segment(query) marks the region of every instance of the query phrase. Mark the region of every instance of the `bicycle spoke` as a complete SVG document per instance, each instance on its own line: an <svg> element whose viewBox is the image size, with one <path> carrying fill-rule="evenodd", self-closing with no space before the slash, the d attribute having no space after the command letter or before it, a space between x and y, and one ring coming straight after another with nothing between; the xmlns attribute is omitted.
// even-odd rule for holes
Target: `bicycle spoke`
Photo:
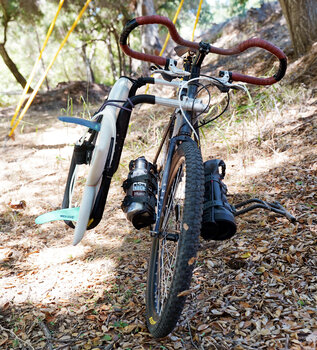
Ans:
<svg viewBox="0 0 317 350"><path fill-rule="evenodd" d="M172 281L176 262L178 244L169 240L166 238L167 234L172 232L176 234L181 234L182 216L182 211L185 189L185 166L181 166L178 170L178 172L175 178L170 191L165 209L161 233L163 237L160 243L158 271L158 282L159 284L157 290L157 312L160 314L164 304L167 299Z"/></svg>

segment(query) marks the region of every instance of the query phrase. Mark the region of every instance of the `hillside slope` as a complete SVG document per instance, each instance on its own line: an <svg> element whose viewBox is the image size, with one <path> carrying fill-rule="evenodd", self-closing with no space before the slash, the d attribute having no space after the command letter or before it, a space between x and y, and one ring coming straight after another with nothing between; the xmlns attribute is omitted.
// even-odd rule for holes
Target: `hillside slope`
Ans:
<svg viewBox="0 0 317 350"><path fill-rule="evenodd" d="M316 305L317 285L316 177L317 173L317 112L316 64L316 45L309 54L299 60L291 61L289 73L282 82L272 87L249 87L250 96L239 93L232 95L230 110L220 119L203 129L202 146L204 159L223 158L227 165L226 183L229 189L231 203L255 196L268 200L278 200L299 220L292 225L284 218L262 211L237 218L238 232L231 240L223 242L202 242L188 301L179 324L171 335L159 341L152 338L145 327L144 295L151 238L145 230L137 231L129 224L120 208L124 194L121 186L128 173L128 161L142 155L151 160L170 114L166 109L141 107L133 114L120 167L114 176L102 222L94 229L89 231L80 245L71 247L73 231L60 221L39 226L33 222L38 214L60 208L73 145L82 131L81 127L65 126L56 119L61 110L45 110L45 102L30 110L14 141L10 140L2 150L0 193L0 345L1 349L150 349L270 349L315 349L317 342ZM291 57L291 48L284 21L277 8L249 11L245 20L233 20L214 34L214 45L229 46L255 33L282 46ZM235 59L211 57L204 72L212 74L223 68L261 74L273 62L261 53L256 51ZM0 110L1 138L5 136L13 109ZM14 206L24 200L27 206L19 210ZM87 112L85 105L78 113Z"/></svg>

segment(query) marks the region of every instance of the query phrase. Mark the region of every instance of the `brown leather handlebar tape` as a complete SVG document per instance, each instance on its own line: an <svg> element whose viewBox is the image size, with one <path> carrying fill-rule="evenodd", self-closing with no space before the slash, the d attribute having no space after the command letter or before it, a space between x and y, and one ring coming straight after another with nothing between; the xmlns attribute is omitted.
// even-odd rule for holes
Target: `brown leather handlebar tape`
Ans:
<svg viewBox="0 0 317 350"><path fill-rule="evenodd" d="M276 78L272 77L266 78L261 78L245 75L239 73L231 72L231 79L234 81L244 82L246 83L258 85L271 85L277 82Z"/></svg>
<svg viewBox="0 0 317 350"><path fill-rule="evenodd" d="M151 16L145 16L134 18L138 25L155 24L161 24L167 27L172 38L177 44L189 47L195 50L199 49L199 43L188 41L183 39L178 33L175 26L171 20L166 17L155 15ZM158 65L165 66L167 60L166 58L148 54L143 53L132 50L128 45L122 42L120 45L123 51L128 55L132 57L137 59L154 63Z"/></svg>
<svg viewBox="0 0 317 350"><path fill-rule="evenodd" d="M129 56L136 59L153 63L161 66L165 66L167 59L166 58L148 54L143 53L132 50L128 45L119 44L123 52Z"/></svg>
<svg viewBox="0 0 317 350"><path fill-rule="evenodd" d="M188 47L194 50L199 50L199 43L194 42L183 39L178 33L176 28L172 21L168 18L162 16L154 15L152 16L148 16L138 17L129 22L126 26L120 38L120 45L123 51L129 56L140 60L154 63L161 66L165 66L168 61L168 58L143 53L132 50L127 44L127 37L133 29L140 25L155 24L161 24L167 27L172 38L177 44ZM260 85L271 85L282 79L285 73L287 65L287 61L285 53L274 45L265 40L257 38L253 38L242 42L233 48L225 49L210 46L209 52L222 55L233 55L241 53L250 48L257 47L264 49L276 56L280 61L279 71L272 77L268 78L259 78L232 72L230 77L234 81L238 81Z"/></svg>
<svg viewBox="0 0 317 350"><path fill-rule="evenodd" d="M286 59L286 54L285 56L284 52L274 45L267 41L263 39L257 38L253 38L242 42L236 46L232 48L226 49L219 48L212 46L211 45L209 53L214 53L224 55L233 55L238 54L243 52L249 48L253 47L257 47L262 48L270 52L274 55L279 59Z"/></svg>
<svg viewBox="0 0 317 350"><path fill-rule="evenodd" d="M140 17L136 18L136 20L139 25L150 24L160 24L165 25L168 29L171 36L174 41L175 42L180 45L186 46L195 50L199 50L199 43L194 42L183 39L178 33L176 28L172 21L168 18L162 16L154 15L152 16L148 16Z"/></svg>
<svg viewBox="0 0 317 350"><path fill-rule="evenodd" d="M231 74L231 79L234 81L246 82L247 83L259 85L271 85L275 83L281 79L284 75L287 67L286 56L283 51L274 45L267 41L262 39L257 38L253 38L242 42L236 46L232 48L227 49L223 49L212 46L210 48L210 52L223 55L233 55L241 53L250 48L254 47L258 47L264 49L268 51L277 57L280 61L280 66L278 72L273 77L267 78L259 78L241 74L233 72Z"/></svg>

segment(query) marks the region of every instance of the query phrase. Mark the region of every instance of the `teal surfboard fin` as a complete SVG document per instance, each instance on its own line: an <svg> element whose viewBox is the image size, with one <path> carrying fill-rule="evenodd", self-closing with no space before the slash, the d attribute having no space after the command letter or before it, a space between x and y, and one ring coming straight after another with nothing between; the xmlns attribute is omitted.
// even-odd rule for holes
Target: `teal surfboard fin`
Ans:
<svg viewBox="0 0 317 350"><path fill-rule="evenodd" d="M76 221L78 220L79 212L80 207L75 207L73 208L67 208L54 211L43 214L39 216L35 219L35 223L38 224L42 224L53 221L61 220Z"/></svg>
<svg viewBox="0 0 317 350"><path fill-rule="evenodd" d="M88 127L88 128L99 132L100 130L100 123L80 118L74 117L65 116L62 116L58 117L59 120L67 123L71 123L81 125Z"/></svg>

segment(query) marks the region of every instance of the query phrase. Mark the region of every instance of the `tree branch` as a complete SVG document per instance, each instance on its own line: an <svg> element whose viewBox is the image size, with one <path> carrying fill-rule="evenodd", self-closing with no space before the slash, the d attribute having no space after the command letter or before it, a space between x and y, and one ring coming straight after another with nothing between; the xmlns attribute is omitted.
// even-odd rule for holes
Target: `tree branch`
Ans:
<svg viewBox="0 0 317 350"><path fill-rule="evenodd" d="M26 341L25 341L19 337L10 329L8 329L4 327L1 325L0 324L0 329L9 333L19 342L28 348L28 349L35 350L31 343Z"/></svg>
<svg viewBox="0 0 317 350"><path fill-rule="evenodd" d="M5 44L7 40L7 35L8 23L9 23L11 19L8 13L4 4L3 0L0 0L0 5L2 9L4 20L3 27L4 25L4 38L2 43L1 44L5 45Z"/></svg>

